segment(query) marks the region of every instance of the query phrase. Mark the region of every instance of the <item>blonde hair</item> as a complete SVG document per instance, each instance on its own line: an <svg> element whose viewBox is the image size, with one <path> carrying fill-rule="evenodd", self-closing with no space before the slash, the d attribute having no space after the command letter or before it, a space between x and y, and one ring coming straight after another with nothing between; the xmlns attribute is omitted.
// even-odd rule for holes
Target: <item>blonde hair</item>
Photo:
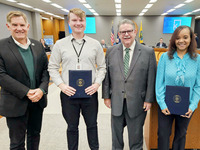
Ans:
<svg viewBox="0 0 200 150"><path fill-rule="evenodd" d="M11 23L11 19L14 17L23 17L23 18L27 25L28 22L27 17L24 13L23 13L20 11L10 11L7 15L7 23Z"/></svg>
<svg viewBox="0 0 200 150"><path fill-rule="evenodd" d="M70 14L72 13L76 15L82 19L87 17L86 16L86 15L84 11L79 8L74 8L70 10L68 14L68 18L70 21Z"/></svg>

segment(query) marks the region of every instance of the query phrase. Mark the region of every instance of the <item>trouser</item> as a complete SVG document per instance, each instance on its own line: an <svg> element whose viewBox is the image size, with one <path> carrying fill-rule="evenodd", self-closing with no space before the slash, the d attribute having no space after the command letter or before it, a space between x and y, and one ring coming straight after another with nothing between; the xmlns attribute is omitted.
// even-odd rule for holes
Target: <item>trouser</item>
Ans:
<svg viewBox="0 0 200 150"><path fill-rule="evenodd" d="M70 97L61 92L61 98L62 112L63 116L66 121L68 125L67 131L68 149L71 150L78 150L78 141L79 135L78 137L79 132L78 129L79 123L80 113L82 113L85 123L87 127L87 135L89 146L91 150L98 150L99 148L98 136L97 127L97 120L98 106L98 102L97 93L93 94L91 98L77 99L70 99Z"/></svg>
<svg viewBox="0 0 200 150"><path fill-rule="evenodd" d="M33 103L30 101L28 105L27 111L26 111L25 115L18 117L8 117L6 118L8 129L9 127L10 146L10 150L25 150L25 137L27 133L27 150L38 150L39 148L40 135L42 122L43 108L42 109L39 105L39 103Z"/></svg>
<svg viewBox="0 0 200 150"><path fill-rule="evenodd" d="M172 128L172 124L175 119L175 132L173 141L172 150L184 150L185 148L186 135L188 126L192 116L189 118L182 117L179 115L164 115L159 107L158 112L158 150L169 150L169 141L171 133Z"/></svg>
<svg viewBox="0 0 200 150"><path fill-rule="evenodd" d="M127 125L129 142L129 146L130 150L142 150L143 148L143 127L146 115L146 112L143 112L139 115L133 118L130 118L128 114L127 109L126 99L124 99L123 112L121 116L115 116L111 115L111 119L112 135L112 150L123 150L124 144L123 137L123 133L125 125Z"/></svg>

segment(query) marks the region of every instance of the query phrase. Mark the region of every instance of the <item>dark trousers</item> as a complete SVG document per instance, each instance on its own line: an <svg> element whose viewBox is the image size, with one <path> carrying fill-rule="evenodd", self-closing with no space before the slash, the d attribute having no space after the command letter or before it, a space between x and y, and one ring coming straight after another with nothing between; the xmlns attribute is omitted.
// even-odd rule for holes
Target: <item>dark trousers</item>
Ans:
<svg viewBox="0 0 200 150"><path fill-rule="evenodd" d="M30 101L25 115L18 117L8 117L6 118L7 122L7 125L9 129L10 145L10 150L25 150L25 136L27 136L27 150L37 150L39 149L39 145L41 128L42 121L43 107L42 109L39 105L39 103L33 103Z"/></svg>
<svg viewBox="0 0 200 150"><path fill-rule="evenodd" d="M130 118L127 111L127 107L126 100L124 101L123 112L121 116L111 116L112 137L112 150L123 150L124 145L123 136L124 127L127 125L128 132L129 146L130 150L142 150L143 148L143 127L146 115L146 112L144 112L137 116L133 118Z"/></svg>
<svg viewBox="0 0 200 150"><path fill-rule="evenodd" d="M171 133L172 128L172 124L175 119L175 133L173 141L172 150L184 150L185 148L186 135L188 126L192 116L189 118L182 117L179 115L168 115L170 116L165 115L162 113L160 107L158 110L158 150L169 150L169 141Z"/></svg>
<svg viewBox="0 0 200 150"><path fill-rule="evenodd" d="M80 113L82 113L85 123L87 127L87 135L89 146L91 150L98 150L99 148L98 136L97 127L97 120L98 106L98 102L97 93L93 94L91 98L79 99L72 99L63 93L61 91L61 98L62 112L63 116L66 121L68 125L67 131L68 149L71 150L78 150L78 141L79 135L78 137L79 132L78 128L79 124Z"/></svg>

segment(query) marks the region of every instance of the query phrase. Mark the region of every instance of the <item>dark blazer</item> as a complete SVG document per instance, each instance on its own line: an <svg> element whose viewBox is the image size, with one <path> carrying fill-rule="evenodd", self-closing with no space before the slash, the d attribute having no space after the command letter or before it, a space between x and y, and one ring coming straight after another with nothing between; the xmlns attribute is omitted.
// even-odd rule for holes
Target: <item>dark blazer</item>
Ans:
<svg viewBox="0 0 200 150"><path fill-rule="evenodd" d="M15 117L24 115L27 109L28 103L28 101L30 101L26 95L29 90L30 85L30 81L27 69L24 62L22 57L17 47L12 38L13 37L11 37L4 39L0 40L0 84L1 88L0 107L0 115L7 117ZM36 84L36 88L42 88L46 94L48 89L49 75L47 69L48 64L48 60L43 47L41 43L38 41L30 39L31 43L30 47L31 47L32 52L34 60L35 74ZM47 96L45 93L42 98L39 102L39 103L42 108L46 107L47 103Z"/></svg>
<svg viewBox="0 0 200 150"><path fill-rule="evenodd" d="M162 47L167 48L166 42L165 44L163 41L162 46ZM160 47L160 42L156 44L156 47Z"/></svg>
<svg viewBox="0 0 200 150"><path fill-rule="evenodd" d="M107 98L111 99L111 108L112 115L116 116L120 116L122 114L123 110L124 93L126 93L126 97L127 107L128 113L131 118L137 116L143 112L143 106L144 102L153 102L155 99L155 88L156 66L156 61L154 51L153 49L146 46L139 44L137 41L136 43L132 59L127 77L126 79L124 73L123 52L123 48L122 44L118 44L109 48L106 54L106 58L107 72L105 78L103 82L102 89L103 98Z"/></svg>

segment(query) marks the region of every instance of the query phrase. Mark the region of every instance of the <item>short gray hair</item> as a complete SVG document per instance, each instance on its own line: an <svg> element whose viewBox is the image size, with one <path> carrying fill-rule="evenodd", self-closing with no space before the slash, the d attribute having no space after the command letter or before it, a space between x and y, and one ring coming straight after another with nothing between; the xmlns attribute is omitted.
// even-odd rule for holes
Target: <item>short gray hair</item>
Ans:
<svg viewBox="0 0 200 150"><path fill-rule="evenodd" d="M123 19L123 20L119 22L118 27L118 32L120 27L120 26L124 24L129 24L133 26L133 29L135 29L135 24L133 23L134 22L128 19Z"/></svg>

